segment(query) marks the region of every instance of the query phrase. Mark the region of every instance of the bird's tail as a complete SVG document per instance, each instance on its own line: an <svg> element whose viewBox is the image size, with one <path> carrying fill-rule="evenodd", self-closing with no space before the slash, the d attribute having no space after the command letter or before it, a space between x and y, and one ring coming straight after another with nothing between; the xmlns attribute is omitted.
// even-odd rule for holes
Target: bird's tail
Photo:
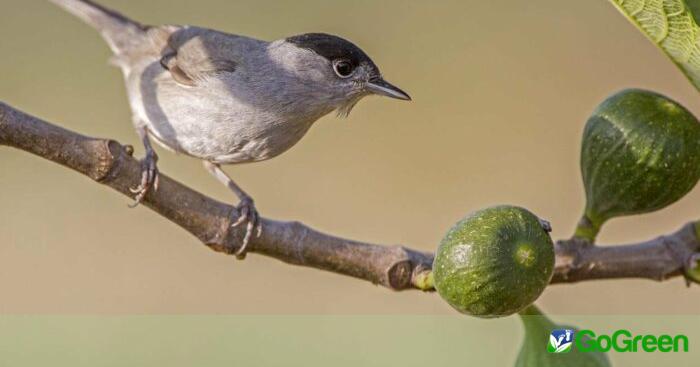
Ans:
<svg viewBox="0 0 700 367"><path fill-rule="evenodd" d="M118 55L136 46L142 42L148 28L122 15L117 12L102 6L90 0L48 0L60 7L73 14L100 32L114 53Z"/></svg>

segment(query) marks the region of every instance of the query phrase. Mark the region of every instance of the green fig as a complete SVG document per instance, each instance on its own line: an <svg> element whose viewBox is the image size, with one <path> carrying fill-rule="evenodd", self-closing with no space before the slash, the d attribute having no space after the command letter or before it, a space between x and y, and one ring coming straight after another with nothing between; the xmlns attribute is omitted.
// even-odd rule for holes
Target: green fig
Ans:
<svg viewBox="0 0 700 367"><path fill-rule="evenodd" d="M442 240L436 254L433 266L433 282L440 296L459 312L475 316L487 318L506 316L517 312L535 301L550 282L553 272L555 255L552 241L541 220L526 209L512 206L498 206L478 211L468 216L454 226Z"/></svg>
<svg viewBox="0 0 700 367"><path fill-rule="evenodd" d="M611 365L606 355L600 352L580 352L573 346L574 342L570 339L570 344L562 343L559 351L550 347L551 334L553 330L569 329L575 331L576 327L558 325L553 322L538 309L534 304L520 312L520 317L525 329L524 341L516 360L515 367L557 367L561 366L574 367L610 367Z"/></svg>
<svg viewBox="0 0 700 367"><path fill-rule="evenodd" d="M608 98L597 108L589 119L584 131L581 152L581 168L586 195L586 209L574 236L593 242L603 223L614 217L652 212L668 206L681 198L693 188L700 178L700 122L681 105L661 95L644 90L628 89L620 92Z"/></svg>

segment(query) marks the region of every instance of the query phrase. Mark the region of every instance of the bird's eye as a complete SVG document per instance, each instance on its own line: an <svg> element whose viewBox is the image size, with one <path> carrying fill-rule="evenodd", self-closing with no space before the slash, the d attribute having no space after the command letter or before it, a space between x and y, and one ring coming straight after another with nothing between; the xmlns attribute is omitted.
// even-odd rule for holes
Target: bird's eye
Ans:
<svg viewBox="0 0 700 367"><path fill-rule="evenodd" d="M337 75L343 78L346 78L352 75L354 70L353 66L349 61L345 60L339 60L341 61L336 61L334 64L334 69Z"/></svg>

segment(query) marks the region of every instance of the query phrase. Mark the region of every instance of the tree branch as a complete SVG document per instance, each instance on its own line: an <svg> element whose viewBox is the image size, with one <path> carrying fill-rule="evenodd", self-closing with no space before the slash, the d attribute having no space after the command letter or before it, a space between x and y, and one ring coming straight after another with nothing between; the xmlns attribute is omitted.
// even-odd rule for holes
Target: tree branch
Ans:
<svg viewBox="0 0 700 367"><path fill-rule="evenodd" d="M610 246L597 246L575 239L560 241L556 244L556 256L555 273L551 283L564 283L598 279L631 278L643 278L661 281L674 276L682 275L684 268L689 265L690 257L700 250L695 223L690 222L674 233L637 244Z"/></svg>
<svg viewBox="0 0 700 367"><path fill-rule="evenodd" d="M262 218L264 231L261 238L253 238L248 251L278 259L287 263L330 271L366 280L395 290L414 289L432 290L430 275L433 255L400 246L384 246L345 239L321 233L298 222L282 222ZM26 114L0 102L0 144L23 150L70 168L130 197L134 195L128 190L140 182L140 163L132 157L133 147L121 145L113 140L88 137L67 130ZM556 246L557 257L555 273L552 283L560 283L609 278L644 278L660 280L680 274L689 257L700 249L693 224L688 224L676 233L642 243L622 246L602 247L579 243L574 240L558 242ZM148 194L144 204L189 232L213 250L232 255L237 249L244 234L244 229L231 227L238 215L236 208L205 196L162 174L159 190Z"/></svg>

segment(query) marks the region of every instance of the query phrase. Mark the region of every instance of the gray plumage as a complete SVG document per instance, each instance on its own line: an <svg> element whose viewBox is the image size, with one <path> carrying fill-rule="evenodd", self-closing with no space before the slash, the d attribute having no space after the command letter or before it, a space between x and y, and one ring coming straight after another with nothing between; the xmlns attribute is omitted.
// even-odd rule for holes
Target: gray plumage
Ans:
<svg viewBox="0 0 700 367"><path fill-rule="evenodd" d="M152 161L143 169L152 173L144 173L139 202L157 179L156 157L148 142L149 136L168 149L210 162L210 171L218 170L218 164L244 163L269 159L286 151L301 139L315 121L334 110L346 116L360 99L371 94L379 94L401 99L410 99L405 93L383 80L378 68L366 54L352 43L339 37L318 33L301 35L270 42L192 26L144 26L89 0L50 0L83 20L99 31L114 53L113 61L123 72L135 125L146 145L147 155ZM240 189L237 193L242 200L248 199L253 214L252 200ZM229 181L218 177L231 188Z"/></svg>

